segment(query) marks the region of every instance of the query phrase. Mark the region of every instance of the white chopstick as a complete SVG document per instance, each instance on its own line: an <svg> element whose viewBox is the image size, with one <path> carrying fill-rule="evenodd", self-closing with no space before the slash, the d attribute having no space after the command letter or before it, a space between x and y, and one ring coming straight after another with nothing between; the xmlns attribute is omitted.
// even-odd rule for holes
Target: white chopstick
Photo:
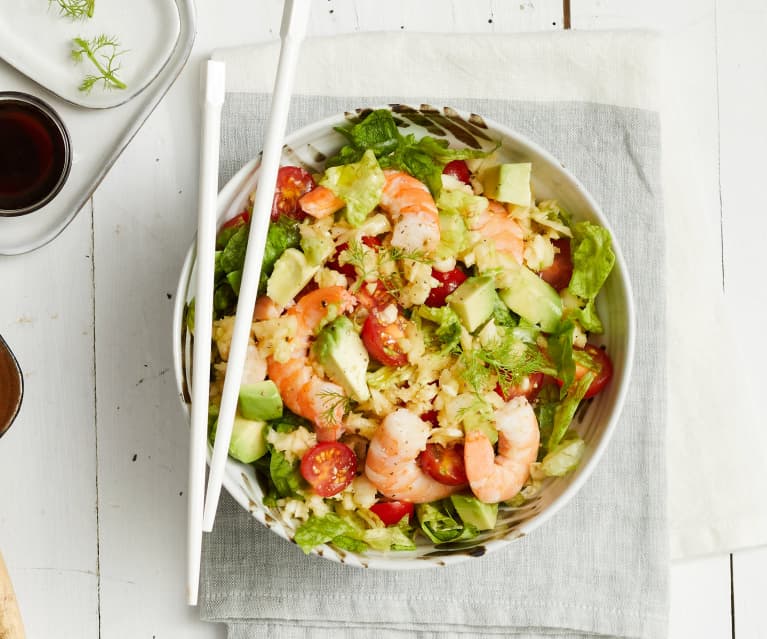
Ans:
<svg viewBox="0 0 767 639"><path fill-rule="evenodd" d="M221 112L225 93L225 63L209 60L201 67L202 113L202 127L199 178L196 268L195 317L194 334L196 346L194 350L192 390L188 500L187 579L187 604L197 605L200 568L208 425L210 350L212 326L218 173Z"/></svg>
<svg viewBox="0 0 767 639"><path fill-rule="evenodd" d="M307 29L311 0L285 0L281 29L282 42L265 139L248 239L248 245L238 299L237 309L221 401L204 508L203 530L212 531L226 463L253 316L272 204L290 104L290 99L300 46Z"/></svg>

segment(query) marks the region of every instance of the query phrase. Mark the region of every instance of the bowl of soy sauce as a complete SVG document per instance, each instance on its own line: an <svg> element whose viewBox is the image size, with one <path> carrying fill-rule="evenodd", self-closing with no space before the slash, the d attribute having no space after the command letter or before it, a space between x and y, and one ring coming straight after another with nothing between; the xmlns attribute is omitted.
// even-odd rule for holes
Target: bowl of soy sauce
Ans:
<svg viewBox="0 0 767 639"><path fill-rule="evenodd" d="M42 208L56 196L66 182L71 166L71 148L69 135L63 122L51 107L35 96L17 92L0 92L0 216L8 217L24 215Z"/></svg>

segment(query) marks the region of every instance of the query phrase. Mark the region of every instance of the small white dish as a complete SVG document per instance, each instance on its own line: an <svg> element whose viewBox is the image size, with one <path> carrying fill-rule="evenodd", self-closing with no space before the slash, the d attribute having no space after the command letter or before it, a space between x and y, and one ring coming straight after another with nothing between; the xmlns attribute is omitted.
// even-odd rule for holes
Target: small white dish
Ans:
<svg viewBox="0 0 767 639"><path fill-rule="evenodd" d="M93 17L74 20L62 15L58 3L45 0L0 0L0 15L5 16L0 22L0 57L24 74L68 102L87 108L111 108L125 103L143 90L158 75L169 60L178 40L181 25L178 8L174 0L133 0L129 3L96 1ZM116 62L121 66L118 76L127 86L125 90L103 88L99 82L88 94L78 89L85 76L94 72L95 68L88 59L76 64L70 56L75 36L90 39L101 34L118 38L124 54Z"/></svg>
<svg viewBox="0 0 767 639"><path fill-rule="evenodd" d="M501 139L500 162L533 162L533 189L536 199L555 199L577 220L590 220L611 230L616 262L596 305L606 330L599 341L610 353L614 368L612 381L597 397L583 405L576 416L574 427L586 443L586 451L578 468L567 477L548 479L538 495L518 509L501 506L496 527L467 542L435 546L420 535L416 551L384 553L369 551L361 555L324 545L314 549L314 554L354 566L382 569L415 569L453 564L494 551L531 532L562 508L581 489L601 458L617 425L629 383L634 351L634 312L630 283L624 259L608 223L598 205L581 184L551 155L536 144L501 124L446 108L439 110L422 108L400 117L416 136L434 135L435 126L452 145L464 146L469 138L485 148L493 148L494 140ZM188 412L193 340L186 328L186 313L195 289L194 246L188 252L182 269L174 307L173 328L174 368L180 400ZM310 171L318 171L324 158L335 153L346 140L332 128L347 123L347 115L340 114L303 128L288 136L283 154L283 164L302 165ZM262 503L263 491L253 467L228 458L223 484L234 499L258 521L285 539L292 540L296 528ZM253 188L258 160L251 160L231 179L218 195L218 218L221 223L241 212Z"/></svg>

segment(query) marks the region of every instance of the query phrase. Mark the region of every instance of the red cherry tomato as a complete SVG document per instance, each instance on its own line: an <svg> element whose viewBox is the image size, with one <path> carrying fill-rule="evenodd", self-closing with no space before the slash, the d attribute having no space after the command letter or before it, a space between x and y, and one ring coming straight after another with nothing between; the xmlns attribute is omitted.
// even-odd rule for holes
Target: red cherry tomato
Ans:
<svg viewBox="0 0 767 639"><path fill-rule="evenodd" d="M591 371L596 373L595 378L583 398L589 398L594 396L600 392L608 383L612 377L613 371L612 363L605 350L591 344L587 344L583 350L590 356L599 367L599 371ZM582 378L589 369L577 364L575 373L576 379Z"/></svg>
<svg viewBox="0 0 767 639"><path fill-rule="evenodd" d="M291 166L285 166L279 168L271 214L271 220L277 220L282 214L300 220L305 218L306 214L301 210L298 201L301 196L315 188L316 185L311 175L305 170L299 167Z"/></svg>
<svg viewBox="0 0 767 639"><path fill-rule="evenodd" d="M554 261L551 266L541 271L540 277L558 291L562 290L568 286L573 272L573 265L571 253L570 239L565 237L553 241L553 245L560 251L555 256Z"/></svg>
<svg viewBox="0 0 767 639"><path fill-rule="evenodd" d="M526 377L518 384L507 388L504 394L500 384L496 385L495 392L499 395L507 402L513 398L524 396L528 401L532 402L537 396L543 384L544 378L543 373L538 372L530 374Z"/></svg>
<svg viewBox="0 0 767 639"><path fill-rule="evenodd" d="M352 264L348 263L341 265L339 262L339 257L340 253L348 248L348 243L342 243L337 248L334 257L326 262L326 266L339 272L346 276L348 278L353 279L357 277L357 273L355 268ZM369 247L377 247L381 245L381 241L377 237L371 236L366 236L361 239L362 243Z"/></svg>
<svg viewBox="0 0 767 639"><path fill-rule="evenodd" d="M371 356L382 364L390 366L403 366L409 361L399 341L405 334L405 320L400 316L392 323L386 324L381 321L379 311L374 307L366 319L361 332L362 341Z"/></svg>
<svg viewBox="0 0 767 639"><path fill-rule="evenodd" d="M376 287L372 293L369 292L367 285L363 285L355 294L360 306L370 311L374 309L382 309L396 301L389 291L385 287L382 282L378 281Z"/></svg>
<svg viewBox="0 0 767 639"><path fill-rule="evenodd" d="M370 507L370 510L378 516L386 526L394 525L399 523L403 517L407 516L409 521L414 512L414 506L412 503L403 501L386 501L379 502Z"/></svg>
<svg viewBox="0 0 767 639"><path fill-rule="evenodd" d="M222 230L245 224L249 221L250 215L249 211L243 211L243 212L227 221L221 226Z"/></svg>
<svg viewBox="0 0 767 639"><path fill-rule="evenodd" d="M356 456L351 448L340 442L334 441L319 443L308 451L301 460L300 471L303 477L313 488L315 493L323 497L329 497L338 493L351 483L354 478L357 464Z"/></svg>
<svg viewBox="0 0 767 639"><path fill-rule="evenodd" d="M430 307L437 307L445 305L445 298L456 289L467 279L467 276L459 267L447 272L442 272L432 269L432 277L441 283L437 286L432 288L428 297L424 303Z"/></svg>
<svg viewBox="0 0 767 639"><path fill-rule="evenodd" d="M427 444L426 448L419 456L420 468L438 482L448 485L456 486L466 484L467 480L464 463L464 453L463 446L459 444L448 447L437 444Z"/></svg>
<svg viewBox="0 0 767 639"><path fill-rule="evenodd" d="M430 410L419 417L424 421L432 424L435 428L439 427L438 420L438 414L436 410Z"/></svg>
<svg viewBox="0 0 767 639"><path fill-rule="evenodd" d="M470 184L471 173L468 166L464 160L453 160L446 165L443 170L443 174L451 175L467 185Z"/></svg>

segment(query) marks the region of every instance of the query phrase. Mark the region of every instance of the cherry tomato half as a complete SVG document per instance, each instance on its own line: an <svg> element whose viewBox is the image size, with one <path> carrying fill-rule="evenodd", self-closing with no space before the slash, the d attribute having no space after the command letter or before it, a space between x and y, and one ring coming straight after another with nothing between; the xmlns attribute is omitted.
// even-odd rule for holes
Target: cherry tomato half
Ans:
<svg viewBox="0 0 767 639"><path fill-rule="evenodd" d="M435 429L436 428L439 427L438 420L438 414L436 410L430 410L420 416L421 419L425 422L431 423Z"/></svg>
<svg viewBox="0 0 767 639"><path fill-rule="evenodd" d="M291 166L285 166L279 168L271 214L271 220L277 220L282 214L300 220L305 218L306 214L301 210L298 201L301 196L313 189L316 185L311 175L305 170L299 167Z"/></svg>
<svg viewBox="0 0 767 639"><path fill-rule="evenodd" d="M427 444L426 448L419 456L419 462L421 469L437 481L444 484L454 486L463 485L467 483L464 461L464 452L463 445L458 444L453 446L447 447L437 444Z"/></svg>
<svg viewBox="0 0 767 639"><path fill-rule="evenodd" d="M573 272L573 264L571 254L570 238L565 237L552 241L553 245L557 248L559 252L555 254L554 260L551 266L541 271L540 277L558 291L562 290L568 286Z"/></svg>
<svg viewBox="0 0 767 639"><path fill-rule="evenodd" d="M224 223L221 228L221 230L238 226L245 224L249 221L250 215L249 211L243 211L243 212L232 218Z"/></svg>
<svg viewBox="0 0 767 639"><path fill-rule="evenodd" d="M315 493L322 497L329 497L338 493L351 483L354 478L357 465L356 455L350 447L340 442L334 441L318 443L301 458L300 473L313 488Z"/></svg>
<svg viewBox="0 0 767 639"><path fill-rule="evenodd" d="M428 297L424 303L430 307L439 307L445 305L445 298L456 289L467 279L467 276L459 267L447 272L442 272L432 269L431 277L435 279L441 283L437 286L432 288Z"/></svg>
<svg viewBox="0 0 767 639"><path fill-rule="evenodd" d="M408 361L407 355L398 341L405 336L405 320L400 316L392 323L386 324L381 321L379 311L374 307L366 319L361 332L361 336L363 343L370 355L380 363L389 366L404 366Z"/></svg>
<svg viewBox="0 0 767 639"><path fill-rule="evenodd" d="M414 506L412 503L403 501L386 501L379 502L370 507L370 510L378 516L386 526L394 525L399 523L403 517L407 516L409 520L413 516L414 510Z"/></svg>
<svg viewBox="0 0 767 639"><path fill-rule="evenodd" d="M530 374L526 377L518 384L507 388L505 394L499 383L495 389L496 393L502 397L507 402L516 397L524 396L528 401L532 402L537 396L543 384L544 378L543 373L538 372Z"/></svg>
<svg viewBox="0 0 767 639"><path fill-rule="evenodd" d="M595 378L583 398L589 398L594 396L600 392L609 382L613 373L613 367L610 359L605 350L591 344L587 344L583 350L590 356L599 367L599 371L592 371L596 373ZM582 378L589 369L577 364L575 373L576 379Z"/></svg>
<svg viewBox="0 0 767 639"><path fill-rule="evenodd" d="M466 162L463 160L453 160L446 165L443 170L443 174L451 175L467 185L470 184L471 173Z"/></svg>
<svg viewBox="0 0 767 639"><path fill-rule="evenodd" d="M340 253L348 248L348 243L342 243L337 247L336 252L332 259L326 262L326 266L339 272L346 276L347 278L354 279L358 276L355 268L352 264L348 263L341 265L339 262L339 257ZM381 241L376 236L365 236L361 238L362 243L369 247L377 247L381 245Z"/></svg>
<svg viewBox="0 0 767 639"><path fill-rule="evenodd" d="M363 285L355 294L360 306L370 311L374 309L382 309L389 305L397 301L386 288L382 282L378 281L376 287L372 293L368 290L367 285Z"/></svg>

